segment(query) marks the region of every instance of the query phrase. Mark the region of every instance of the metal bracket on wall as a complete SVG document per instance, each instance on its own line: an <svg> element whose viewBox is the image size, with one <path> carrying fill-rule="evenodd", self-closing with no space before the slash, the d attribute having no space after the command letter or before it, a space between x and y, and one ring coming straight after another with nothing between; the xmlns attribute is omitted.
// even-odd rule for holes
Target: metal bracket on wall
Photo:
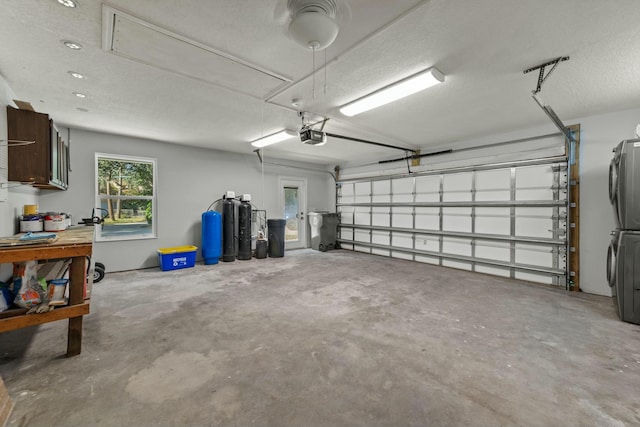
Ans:
<svg viewBox="0 0 640 427"><path fill-rule="evenodd" d="M522 72L525 74L536 70L540 70L536 90L532 91L532 96L535 101L560 131L564 134L568 141L575 142L575 138L572 132L564 125L555 112L550 106L545 104L539 94L544 83L555 69L559 63L571 59L567 56L559 57L553 60L525 70ZM545 76L545 67L553 66Z"/></svg>
<svg viewBox="0 0 640 427"><path fill-rule="evenodd" d="M541 90L544 83L550 75L556 68L559 63L570 59L569 55L563 57L559 57L556 59L539 65L525 70L522 73L526 74L539 69L539 75L536 89L533 94L538 94ZM552 67L546 75L544 74L545 70L545 67L549 66L552 65Z"/></svg>

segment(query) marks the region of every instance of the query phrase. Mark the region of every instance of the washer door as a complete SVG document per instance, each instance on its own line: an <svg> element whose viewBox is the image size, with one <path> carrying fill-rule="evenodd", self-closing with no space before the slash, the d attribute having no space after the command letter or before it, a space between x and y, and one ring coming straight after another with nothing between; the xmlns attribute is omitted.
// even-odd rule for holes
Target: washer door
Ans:
<svg viewBox="0 0 640 427"><path fill-rule="evenodd" d="M618 166L616 158L613 158L610 164L609 171L609 199L612 204L616 204L617 196L617 192L618 170Z"/></svg>
<svg viewBox="0 0 640 427"><path fill-rule="evenodd" d="M607 279L609 286L615 289L616 281L617 245L615 237L610 244L608 249L607 256L607 260L606 271Z"/></svg>
<svg viewBox="0 0 640 427"><path fill-rule="evenodd" d="M611 160L609 171L609 198L611 203L613 207L616 226L617 228L621 228L621 222L619 208L619 191L618 187L619 181L619 163L620 157L616 155L612 161Z"/></svg>

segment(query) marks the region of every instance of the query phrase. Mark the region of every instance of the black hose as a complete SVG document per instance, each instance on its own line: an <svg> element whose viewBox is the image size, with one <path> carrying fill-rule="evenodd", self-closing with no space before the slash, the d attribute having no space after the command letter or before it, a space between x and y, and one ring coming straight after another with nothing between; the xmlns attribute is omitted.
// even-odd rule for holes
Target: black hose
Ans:
<svg viewBox="0 0 640 427"><path fill-rule="evenodd" d="M224 199L220 198L216 200L210 204L206 211L212 210L211 209L211 207L216 203Z"/></svg>

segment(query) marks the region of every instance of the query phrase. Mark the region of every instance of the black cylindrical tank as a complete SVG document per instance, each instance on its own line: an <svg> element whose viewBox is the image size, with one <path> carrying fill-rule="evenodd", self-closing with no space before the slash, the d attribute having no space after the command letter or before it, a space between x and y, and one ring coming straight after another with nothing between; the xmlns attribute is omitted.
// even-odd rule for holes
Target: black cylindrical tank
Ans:
<svg viewBox="0 0 640 427"><path fill-rule="evenodd" d="M268 249L269 257L284 257L285 241L285 231L286 219L267 219L268 237Z"/></svg>
<svg viewBox="0 0 640 427"><path fill-rule="evenodd" d="M225 199L223 202L223 211L222 215L223 227L223 255L222 260L225 262L235 261L236 257L235 227L234 225L235 221L235 208L233 199Z"/></svg>
<svg viewBox="0 0 640 427"><path fill-rule="evenodd" d="M252 210L251 205L248 201L243 201L238 208L239 226L239 230L238 234L239 238L238 255L238 260L249 260L252 258L251 249L251 220Z"/></svg>

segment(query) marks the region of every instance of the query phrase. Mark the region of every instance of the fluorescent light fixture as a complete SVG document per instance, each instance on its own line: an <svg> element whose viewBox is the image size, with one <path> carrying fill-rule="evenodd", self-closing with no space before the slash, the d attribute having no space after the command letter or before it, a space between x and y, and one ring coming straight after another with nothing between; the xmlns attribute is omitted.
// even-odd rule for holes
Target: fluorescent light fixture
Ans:
<svg viewBox="0 0 640 427"><path fill-rule="evenodd" d="M79 98L86 98L86 95L82 93L77 92L73 92L73 96L74 95Z"/></svg>
<svg viewBox="0 0 640 427"><path fill-rule="evenodd" d="M263 137L251 142L254 147L260 148L280 142L298 136L297 132L286 129L281 131L280 131L270 135Z"/></svg>
<svg viewBox="0 0 640 427"><path fill-rule="evenodd" d="M340 112L345 115L350 117L381 106L413 94L445 81L445 76L435 68L430 68L393 84L374 92L373 93L348 104L340 108Z"/></svg>

